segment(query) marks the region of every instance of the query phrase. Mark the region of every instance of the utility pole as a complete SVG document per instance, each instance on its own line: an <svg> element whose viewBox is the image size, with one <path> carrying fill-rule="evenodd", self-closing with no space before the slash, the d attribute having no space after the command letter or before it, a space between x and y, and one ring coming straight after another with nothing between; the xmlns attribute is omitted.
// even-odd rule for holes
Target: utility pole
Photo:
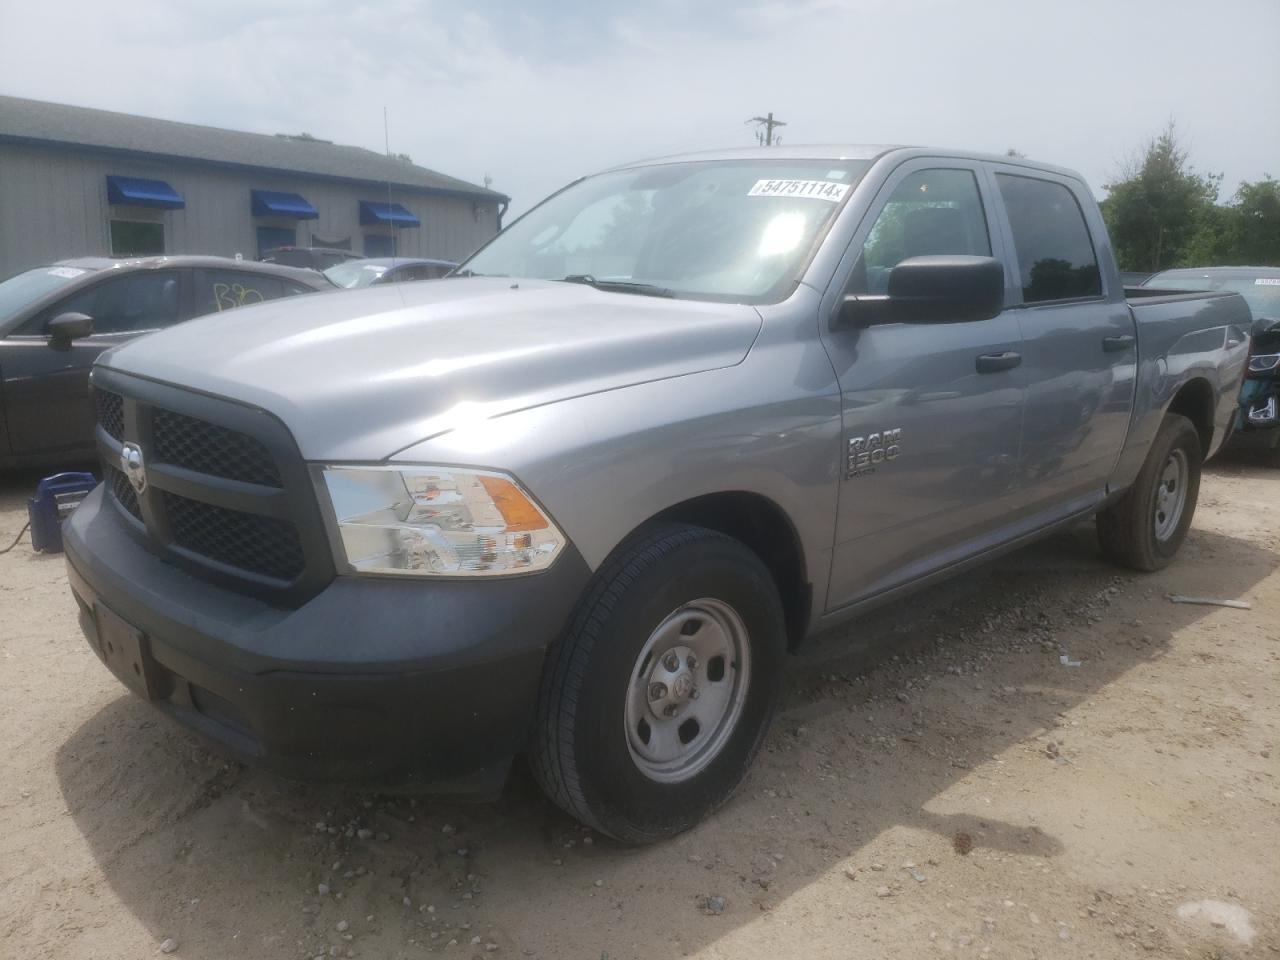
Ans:
<svg viewBox="0 0 1280 960"><path fill-rule="evenodd" d="M766 146L773 146L775 142L780 143L780 137L774 138L774 128L787 125L784 121L774 119L774 113L770 112L764 117L758 116L748 119L745 123L755 123L758 127L763 126L763 131L757 130L757 139L760 144Z"/></svg>

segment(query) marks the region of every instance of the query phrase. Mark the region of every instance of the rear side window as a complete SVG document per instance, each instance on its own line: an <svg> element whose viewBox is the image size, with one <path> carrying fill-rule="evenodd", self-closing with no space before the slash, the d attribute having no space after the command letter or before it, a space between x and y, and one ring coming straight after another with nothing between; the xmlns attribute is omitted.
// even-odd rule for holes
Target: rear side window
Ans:
<svg viewBox="0 0 1280 960"><path fill-rule="evenodd" d="M1082 210L1071 191L1060 183L1015 175L997 174L996 178L1011 227L1016 256L1019 264L1024 302L1031 303L1100 296L1102 291L1100 271Z"/></svg>
<svg viewBox="0 0 1280 960"><path fill-rule="evenodd" d="M195 315L221 312L243 306L311 291L304 286L273 276L228 270L206 270L198 271L195 290Z"/></svg>

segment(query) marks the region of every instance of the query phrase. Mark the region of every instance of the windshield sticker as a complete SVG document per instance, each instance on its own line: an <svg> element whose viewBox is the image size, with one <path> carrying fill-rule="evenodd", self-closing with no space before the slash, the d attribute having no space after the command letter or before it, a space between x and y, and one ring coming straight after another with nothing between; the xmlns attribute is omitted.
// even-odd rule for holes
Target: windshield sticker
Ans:
<svg viewBox="0 0 1280 960"><path fill-rule="evenodd" d="M70 267L52 267L47 272L48 275L69 279L75 278L82 275L88 271Z"/></svg>
<svg viewBox="0 0 1280 960"><path fill-rule="evenodd" d="M848 184L825 180L761 179L756 182L748 192L748 196L758 196L771 197L778 196L812 198L836 202L841 201L849 189Z"/></svg>
<svg viewBox="0 0 1280 960"><path fill-rule="evenodd" d="M1276 286L1280 286L1280 278L1258 278L1253 282L1257 285Z"/></svg>

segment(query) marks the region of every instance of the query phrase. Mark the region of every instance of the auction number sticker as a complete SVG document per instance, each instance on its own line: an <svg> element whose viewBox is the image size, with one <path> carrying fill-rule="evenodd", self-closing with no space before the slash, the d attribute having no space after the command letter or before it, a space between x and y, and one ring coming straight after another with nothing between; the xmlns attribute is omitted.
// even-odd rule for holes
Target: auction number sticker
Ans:
<svg viewBox="0 0 1280 960"><path fill-rule="evenodd" d="M75 278L85 273L85 270L71 267L52 267L47 272L48 275L69 279Z"/></svg>
<svg viewBox="0 0 1280 960"><path fill-rule="evenodd" d="M777 196L821 199L831 202L841 202L849 189L849 184L828 180L762 179L756 182L748 192L748 196L773 197Z"/></svg>
<svg viewBox="0 0 1280 960"><path fill-rule="evenodd" d="M1253 282L1257 285L1276 286L1280 286L1280 278L1258 278Z"/></svg>

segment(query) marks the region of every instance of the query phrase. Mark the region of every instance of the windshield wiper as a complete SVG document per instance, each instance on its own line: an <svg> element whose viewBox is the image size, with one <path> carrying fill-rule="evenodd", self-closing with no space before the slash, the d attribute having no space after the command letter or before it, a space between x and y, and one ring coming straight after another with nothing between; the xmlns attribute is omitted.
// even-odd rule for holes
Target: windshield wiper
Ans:
<svg viewBox="0 0 1280 960"><path fill-rule="evenodd" d="M633 281L619 280L598 279L589 274L573 274L560 278L562 282L585 284L602 291L627 293L640 295L671 298L675 296L674 291L657 285Z"/></svg>

